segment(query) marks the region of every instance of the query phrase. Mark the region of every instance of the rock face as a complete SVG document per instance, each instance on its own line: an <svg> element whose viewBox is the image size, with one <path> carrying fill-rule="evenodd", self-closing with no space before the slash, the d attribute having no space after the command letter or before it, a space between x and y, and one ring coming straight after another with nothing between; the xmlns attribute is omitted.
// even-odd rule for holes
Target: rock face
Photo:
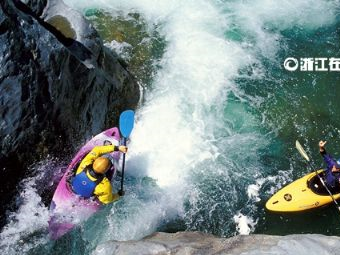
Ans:
<svg viewBox="0 0 340 255"><path fill-rule="evenodd" d="M137 107L139 99L139 87L120 59L114 54L104 47L102 42L94 28L77 12L69 8L60 0L5 0L0 2L0 111L0 176L1 180L0 191L0 197L2 204L6 204L13 196L16 184L26 167L32 160L46 155L73 145L76 147L88 137L117 122L119 113L124 109ZM0 217L4 215L1 207ZM74 147L70 151L74 152ZM0 227L2 222L0 218Z"/></svg>
<svg viewBox="0 0 340 255"><path fill-rule="evenodd" d="M229 238L218 238L212 235L195 232L179 232L174 234L160 233L156 233L139 241L128 241L124 242L112 241L99 245L92 254L95 255L118 255L122 254L127 255L164 255L168 254L175 255L204 255L215 254L238 255L305 255L320 254L335 255L339 254L340 248L340 238L320 235L298 235L280 236L258 235L251 235L247 236L241 235Z"/></svg>

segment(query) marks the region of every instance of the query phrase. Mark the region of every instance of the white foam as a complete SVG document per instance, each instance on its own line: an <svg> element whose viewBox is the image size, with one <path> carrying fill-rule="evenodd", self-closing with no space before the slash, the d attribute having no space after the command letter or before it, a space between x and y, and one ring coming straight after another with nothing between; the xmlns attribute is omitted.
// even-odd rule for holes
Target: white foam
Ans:
<svg viewBox="0 0 340 255"><path fill-rule="evenodd" d="M134 153L143 156L145 162L140 164L147 167L147 174L156 179L160 186L167 186L175 184L184 177L194 164L207 159L212 159L216 156L208 151L214 151L214 146L209 144L205 138L207 126L213 124L205 122L205 108L220 102L224 102L224 96L227 90L233 86L230 80L237 75L239 67L250 63L252 58L238 45L223 38L223 31L227 25L224 18L213 5L205 1L189 2L179 2L173 1L170 8L165 8L165 3L143 1L136 3L135 7L154 18L157 13L157 22L162 16L162 32L166 37L167 49L161 63L162 69L158 72L154 82L156 86L152 93L147 95L148 102L137 114L138 121L131 138L131 161Z"/></svg>
<svg viewBox="0 0 340 255"><path fill-rule="evenodd" d="M249 198L255 198L255 200L256 202L260 201L259 195L259 191L260 187L261 186L254 184L248 186L247 193Z"/></svg>
<svg viewBox="0 0 340 255"><path fill-rule="evenodd" d="M48 210L43 204L40 196L39 196L35 187L35 178L30 178L25 181L24 186L17 200L20 200L20 208L15 212L11 213L9 222L0 234L0 246L4 254L12 254L20 251L23 254L36 245L46 242L47 238L42 238L35 240L35 243L28 243L24 240L26 236L30 236L34 233L40 231L44 231L47 229L49 216L48 214Z"/></svg>
<svg viewBox="0 0 340 255"><path fill-rule="evenodd" d="M267 26L276 26L281 30L282 30L296 26L300 26L304 28L314 29L332 24L336 21L337 9L339 6L339 1L332 1L320 0L322 1L304 0L297 1L291 0L283 0L279 2L268 0L256 0L254 1L242 1L234 2L232 10L233 9L239 18L244 19L248 25L254 24L249 29L253 29L256 25L259 29L263 29Z"/></svg>
<svg viewBox="0 0 340 255"><path fill-rule="evenodd" d="M256 180L256 184L252 184L248 186L247 193L249 198L255 200L255 202L257 202L261 201L260 197L259 196L259 192L263 184L265 183L266 179L264 178L260 178Z"/></svg>
<svg viewBox="0 0 340 255"><path fill-rule="evenodd" d="M339 7L339 1L324 1L303 0L299 1L291 0L276 1L268 0L256 0L254 1L236 1L230 4L229 7L234 16L235 21L248 35L254 38L256 44L256 48L259 49L264 56L273 59L277 51L283 42L281 36L278 32L287 29L295 27L300 27L304 29L315 29L333 24L336 20L337 10Z"/></svg>
<svg viewBox="0 0 340 255"><path fill-rule="evenodd" d="M115 40L114 40L109 43L105 43L105 46L111 49L116 52L119 56L125 60L129 60L131 58L131 54L130 52L132 47L133 46L125 42L119 42Z"/></svg>
<svg viewBox="0 0 340 255"><path fill-rule="evenodd" d="M238 214L233 217L234 221L237 225L237 232L242 235L249 235L252 230L253 230L255 225L256 225L256 221L255 223L252 218L246 216L239 212Z"/></svg>

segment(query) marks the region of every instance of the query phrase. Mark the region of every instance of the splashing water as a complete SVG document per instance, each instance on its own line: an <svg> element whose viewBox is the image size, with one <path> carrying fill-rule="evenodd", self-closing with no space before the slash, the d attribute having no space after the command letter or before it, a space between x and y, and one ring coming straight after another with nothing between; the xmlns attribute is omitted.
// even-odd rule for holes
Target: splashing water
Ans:
<svg viewBox="0 0 340 255"><path fill-rule="evenodd" d="M49 240L47 228L49 217L48 208L45 206L41 195L47 190L52 188L56 179L59 179L62 167L58 166L58 159L48 158L32 166L29 170L33 176L27 178L22 181L19 187L20 191L16 199L16 203L18 206L18 210L9 214L8 219L8 223L4 228L0 234L0 247L4 255L5 254L22 254L27 252L36 245L43 244Z"/></svg>

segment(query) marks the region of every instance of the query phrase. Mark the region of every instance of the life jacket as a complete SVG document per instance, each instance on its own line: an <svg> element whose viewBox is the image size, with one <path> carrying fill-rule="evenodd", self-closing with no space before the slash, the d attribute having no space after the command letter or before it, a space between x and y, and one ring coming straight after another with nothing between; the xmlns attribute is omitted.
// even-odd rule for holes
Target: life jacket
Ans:
<svg viewBox="0 0 340 255"><path fill-rule="evenodd" d="M104 176L105 175L100 175L95 173L91 167L87 167L89 168L86 168L80 173L74 176L71 183L73 191L77 194L85 198L89 198L92 196L95 189L98 184L103 180ZM88 176L89 175L96 179L95 181L91 180Z"/></svg>

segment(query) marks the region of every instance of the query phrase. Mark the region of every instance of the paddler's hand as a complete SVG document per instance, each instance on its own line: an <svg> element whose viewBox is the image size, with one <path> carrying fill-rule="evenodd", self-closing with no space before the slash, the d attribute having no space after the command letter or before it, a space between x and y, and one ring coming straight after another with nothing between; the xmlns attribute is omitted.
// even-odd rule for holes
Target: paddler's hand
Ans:
<svg viewBox="0 0 340 255"><path fill-rule="evenodd" d="M336 164L335 166L334 164L331 170L333 173L336 172L340 172L340 169L336 168Z"/></svg>
<svg viewBox="0 0 340 255"><path fill-rule="evenodd" d="M328 141L321 141L323 140L319 141L319 146L320 152L323 152L325 150L324 147L327 142Z"/></svg>
<svg viewBox="0 0 340 255"><path fill-rule="evenodd" d="M128 149L126 146L121 145L120 147L119 145L119 151L123 153L126 153Z"/></svg>

